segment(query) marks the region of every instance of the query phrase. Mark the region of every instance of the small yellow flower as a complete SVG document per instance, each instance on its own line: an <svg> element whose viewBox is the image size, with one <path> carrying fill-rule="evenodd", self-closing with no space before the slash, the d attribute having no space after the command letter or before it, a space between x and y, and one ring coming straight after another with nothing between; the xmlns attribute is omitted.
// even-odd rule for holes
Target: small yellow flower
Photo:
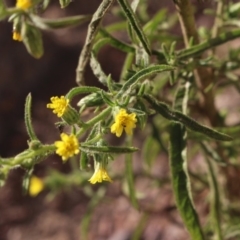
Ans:
<svg viewBox="0 0 240 240"><path fill-rule="evenodd" d="M51 97L51 99L50 99L52 103L47 104L47 108L53 109L53 113L57 114L58 117L62 117L65 112L67 109L69 103L69 99L67 99L63 96L59 97L61 98L57 97Z"/></svg>
<svg viewBox="0 0 240 240"><path fill-rule="evenodd" d="M29 195L33 197L37 196L44 188L44 184L42 180L39 178L35 176L32 176L30 180L29 189Z"/></svg>
<svg viewBox="0 0 240 240"><path fill-rule="evenodd" d="M13 40L18 41L22 41L22 39L21 34L17 31L13 31L13 38L12 36Z"/></svg>
<svg viewBox="0 0 240 240"><path fill-rule="evenodd" d="M25 10L29 9L32 5L32 1L30 0L17 0L16 7L20 9Z"/></svg>
<svg viewBox="0 0 240 240"><path fill-rule="evenodd" d="M97 163L96 166L93 176L88 180L91 184L94 184L98 182L107 181L112 182L112 181L103 165L101 163Z"/></svg>
<svg viewBox="0 0 240 240"><path fill-rule="evenodd" d="M125 132L129 135L132 135L132 129L136 127L136 125L135 123L137 122L136 115L135 113L128 114L125 109L120 109L119 113L115 116L115 122L111 127L111 133L116 133L116 136L119 137L122 135L123 130L124 128Z"/></svg>
<svg viewBox="0 0 240 240"><path fill-rule="evenodd" d="M70 135L70 136L64 133L63 133L59 136L61 136L61 141L57 141L54 143L56 147L57 148L56 153L61 156L63 161L65 161L69 158L73 156L74 154L78 154L80 152L79 148L79 144L77 139L75 135Z"/></svg>

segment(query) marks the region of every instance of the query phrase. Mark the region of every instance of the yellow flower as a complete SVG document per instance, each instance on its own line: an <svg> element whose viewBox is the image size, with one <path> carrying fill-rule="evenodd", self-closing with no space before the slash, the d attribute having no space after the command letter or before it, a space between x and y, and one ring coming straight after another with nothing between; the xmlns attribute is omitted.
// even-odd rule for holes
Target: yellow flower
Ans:
<svg viewBox="0 0 240 240"><path fill-rule="evenodd" d="M13 31L13 38L12 36L13 40L18 41L22 41L22 38L20 33L16 31Z"/></svg>
<svg viewBox="0 0 240 240"><path fill-rule="evenodd" d="M32 176L30 180L29 189L29 195L33 197L37 196L44 188L44 184L42 180L39 178L35 176Z"/></svg>
<svg viewBox="0 0 240 240"><path fill-rule="evenodd" d="M57 141L54 143L56 147L57 148L56 153L61 156L63 161L65 161L69 158L73 156L74 154L78 154L80 152L79 148L79 144L77 139L75 135L70 135L70 136L64 133L63 133L59 136L61 136L61 141Z"/></svg>
<svg viewBox="0 0 240 240"><path fill-rule="evenodd" d="M57 97L51 97L51 99L50 99L52 103L47 104L47 108L53 109L53 113L57 114L58 117L62 117L62 116L65 112L67 109L69 103L69 99L67 99L63 96L59 97L61 98Z"/></svg>
<svg viewBox="0 0 240 240"><path fill-rule="evenodd" d="M30 0L17 0L16 7L20 9L25 10L29 9L32 5L32 1Z"/></svg>
<svg viewBox="0 0 240 240"><path fill-rule="evenodd" d="M124 128L125 132L129 135L132 135L132 129L136 127L136 125L135 123L137 122L136 115L135 113L128 114L125 109L120 109L119 113L115 116L115 122L111 127L111 133L116 133L116 136L119 137L122 135L123 130Z"/></svg>
<svg viewBox="0 0 240 240"><path fill-rule="evenodd" d="M96 165L95 170L93 175L88 181L92 184L94 184L98 182L107 181L112 182L112 181L103 165L102 164L98 162Z"/></svg>

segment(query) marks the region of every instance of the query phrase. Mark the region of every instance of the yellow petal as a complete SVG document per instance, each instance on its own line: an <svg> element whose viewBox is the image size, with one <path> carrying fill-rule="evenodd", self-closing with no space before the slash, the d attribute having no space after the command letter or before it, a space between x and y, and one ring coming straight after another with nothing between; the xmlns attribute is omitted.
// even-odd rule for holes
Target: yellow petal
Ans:
<svg viewBox="0 0 240 240"><path fill-rule="evenodd" d="M39 178L35 176L32 176L30 180L29 191L30 196L34 197L38 195L44 188L44 184L42 180Z"/></svg>

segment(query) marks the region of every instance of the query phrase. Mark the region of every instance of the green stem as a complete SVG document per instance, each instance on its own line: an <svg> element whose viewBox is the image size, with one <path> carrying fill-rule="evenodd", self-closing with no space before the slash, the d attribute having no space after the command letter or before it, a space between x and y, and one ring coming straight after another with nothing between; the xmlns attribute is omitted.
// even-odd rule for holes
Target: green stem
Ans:
<svg viewBox="0 0 240 240"><path fill-rule="evenodd" d="M214 23L212 29L212 36L213 38L217 37L217 36L219 32L219 28L222 23L222 16L224 8L224 4L225 0L219 0L217 3L216 15Z"/></svg>
<svg viewBox="0 0 240 240"><path fill-rule="evenodd" d="M212 218L214 225L214 229L213 227L214 232L216 232L218 240L223 240L222 231L221 232L220 209L220 202L219 191L216 177L213 166L208 158L209 157L205 157L206 162L208 166L209 175L210 191L211 191L210 194L212 195L211 200L211 210Z"/></svg>
<svg viewBox="0 0 240 240"><path fill-rule="evenodd" d="M33 151L29 151L28 153L24 154L25 153L19 155L15 157L11 163L11 166L15 166L21 164L24 160L29 159L31 159L35 157L49 155L53 153L55 151L56 147L53 145L43 145L42 147Z"/></svg>
<svg viewBox="0 0 240 240"><path fill-rule="evenodd" d="M93 138L88 141L84 142L86 144L90 145L95 143L103 137L101 136L103 135L99 134L97 135Z"/></svg>
<svg viewBox="0 0 240 240"><path fill-rule="evenodd" d="M93 125L107 117L110 113L112 109L113 108L109 107L107 108L98 115L93 118L87 122L85 124L82 128L80 128L76 135L77 137L81 136L84 132L93 126Z"/></svg>
<svg viewBox="0 0 240 240"><path fill-rule="evenodd" d="M131 202L134 208L139 209L139 207L138 200L137 200L135 188L134 184L134 180L133 163L133 158L132 154L126 154L125 157L125 172L127 180L128 186L128 192L130 199ZM128 146L132 146L132 138L130 135L127 140L127 144Z"/></svg>
<svg viewBox="0 0 240 240"><path fill-rule="evenodd" d="M134 56L135 54L131 52L132 53L128 53L125 59L123 67L121 71L120 79L122 80L125 79L128 71L131 67L132 63L134 59Z"/></svg>

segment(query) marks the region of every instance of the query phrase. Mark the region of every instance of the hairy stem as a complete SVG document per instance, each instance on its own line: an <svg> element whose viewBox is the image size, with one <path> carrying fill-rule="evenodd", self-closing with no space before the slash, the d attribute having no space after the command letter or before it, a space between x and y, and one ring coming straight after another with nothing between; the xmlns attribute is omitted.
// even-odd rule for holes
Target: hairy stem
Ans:
<svg viewBox="0 0 240 240"><path fill-rule="evenodd" d="M110 107L109 107L104 110L98 115L93 118L87 122L85 124L82 128L81 127L77 133L77 136L81 136L84 132L93 126L93 125L107 117L111 112L112 108Z"/></svg>

